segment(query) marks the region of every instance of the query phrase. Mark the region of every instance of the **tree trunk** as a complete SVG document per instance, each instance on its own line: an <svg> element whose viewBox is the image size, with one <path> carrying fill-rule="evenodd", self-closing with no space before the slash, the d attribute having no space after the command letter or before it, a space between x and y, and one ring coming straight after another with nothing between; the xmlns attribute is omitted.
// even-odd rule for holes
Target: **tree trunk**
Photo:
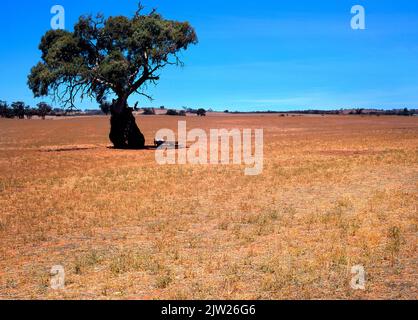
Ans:
<svg viewBox="0 0 418 320"><path fill-rule="evenodd" d="M133 114L133 110L127 106L127 99L119 99L115 102L114 102L111 108L111 128L110 132L109 137L115 148L120 149L143 149L145 146L145 140L144 136L141 132L136 123L135 118Z"/></svg>

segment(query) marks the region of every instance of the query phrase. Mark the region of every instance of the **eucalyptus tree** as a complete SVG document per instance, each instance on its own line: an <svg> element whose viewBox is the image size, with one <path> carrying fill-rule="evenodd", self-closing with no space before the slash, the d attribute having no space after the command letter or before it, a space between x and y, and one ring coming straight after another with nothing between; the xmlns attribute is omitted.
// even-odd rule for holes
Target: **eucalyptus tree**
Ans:
<svg viewBox="0 0 418 320"><path fill-rule="evenodd" d="M137 125L131 109L128 105L128 98L136 94L152 99L145 91L149 84L156 84L160 78L160 73L163 68L170 65L183 66L179 53L198 41L194 28L187 22L182 22L166 19L154 10L144 14L144 8L140 5L133 17L118 16L106 18L102 15L80 17L73 31L57 30L49 30L42 38L39 47L42 53L42 61L33 67L28 77L28 84L35 97L51 95L66 106L73 107L77 98L86 98L95 99L99 104L111 98L111 126L109 138L116 148L136 149L145 147L145 139Z"/></svg>

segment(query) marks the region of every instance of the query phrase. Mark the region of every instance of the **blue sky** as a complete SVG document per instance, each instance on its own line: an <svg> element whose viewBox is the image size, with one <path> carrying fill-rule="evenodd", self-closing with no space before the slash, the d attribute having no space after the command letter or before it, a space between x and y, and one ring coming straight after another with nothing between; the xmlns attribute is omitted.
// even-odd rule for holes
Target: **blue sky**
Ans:
<svg viewBox="0 0 418 320"><path fill-rule="evenodd" d="M141 2L149 8L156 7L166 18L189 21L196 28L200 43L183 54L184 68L169 68L163 72L158 86L148 88L155 100L151 103L140 97L131 98L131 102L139 100L141 106L198 107L212 108L218 110L286 110L312 108L324 109L354 107L375 107L386 108L405 107L418 108L418 1L404 0L260 0L256 1L226 0L198 1L194 0L149 0ZM44 99L34 99L26 84L27 76L31 67L39 61L40 54L37 48L41 37L50 27L50 8L56 4L63 5L66 11L66 29L70 29L81 14L102 12L106 15L132 15L135 11L138 0L42 0L20 1L2 0L0 14L0 99L9 101L22 100L33 105ZM366 30L352 30L350 26L352 5L361 4L366 8ZM88 100L76 105L81 108L97 108L96 104Z"/></svg>

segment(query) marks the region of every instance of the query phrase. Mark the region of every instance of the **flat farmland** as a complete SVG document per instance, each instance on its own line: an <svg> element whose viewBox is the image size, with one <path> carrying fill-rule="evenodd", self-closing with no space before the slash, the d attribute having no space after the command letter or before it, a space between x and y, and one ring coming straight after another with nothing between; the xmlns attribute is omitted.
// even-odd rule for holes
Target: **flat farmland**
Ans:
<svg viewBox="0 0 418 320"><path fill-rule="evenodd" d="M186 119L188 128L264 129L264 172L258 176L244 176L244 165L157 165L154 150L115 150L110 148L108 139L109 121L107 117L68 118L41 120L0 120L0 299L277 299L418 299L418 232L418 117L325 116L319 117L264 115L210 115L205 118L190 117L144 116L136 118L148 144L152 144L156 132L163 127L176 131L178 121ZM366 273L366 290L354 290L350 287L351 267L362 265ZM56 264L65 268L65 290L53 290L50 286L50 270Z"/></svg>

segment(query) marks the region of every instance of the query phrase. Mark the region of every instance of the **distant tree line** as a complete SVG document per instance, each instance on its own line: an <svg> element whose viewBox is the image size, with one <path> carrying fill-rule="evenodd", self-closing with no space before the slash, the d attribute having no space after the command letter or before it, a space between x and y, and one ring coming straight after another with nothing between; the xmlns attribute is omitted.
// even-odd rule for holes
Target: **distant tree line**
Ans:
<svg viewBox="0 0 418 320"><path fill-rule="evenodd" d="M375 115L379 116L381 115L404 116L411 116L418 115L418 109L411 109L405 108L388 110L376 109L352 108L354 109L325 110L318 110L314 109L308 110L282 111L273 111L269 110L267 111L245 112L241 112L237 111L231 112L225 109L224 113L243 114L278 114L282 116L285 116L289 114L312 115L342 115L346 114L351 115Z"/></svg>
<svg viewBox="0 0 418 320"><path fill-rule="evenodd" d="M64 111L60 109L54 109L48 104L44 102L41 102L37 104L36 108L33 108L21 101L14 102L9 105L6 101L0 101L0 118L6 118L13 119L11 118L23 119L25 118L30 119L34 116L40 117L44 120L47 115L56 115L60 111Z"/></svg>
<svg viewBox="0 0 418 320"><path fill-rule="evenodd" d="M412 116L418 113L418 109L410 109L406 108L387 110L377 109L352 108L354 109L327 110L313 110L293 111L289 113L302 114L308 114L331 115L338 115L342 114L357 115L385 115L408 116Z"/></svg>
<svg viewBox="0 0 418 320"><path fill-rule="evenodd" d="M161 105L160 110L166 110L166 111L165 115L172 116L186 116L188 112L190 114L195 114L199 116L206 116L206 110L201 108L200 109L182 108L184 109L179 111L175 109L166 109L163 105L162 107ZM156 115L156 110L153 108L143 108L143 115Z"/></svg>
<svg viewBox="0 0 418 320"><path fill-rule="evenodd" d="M186 116L186 111L183 110L179 111L173 109L169 109L168 111L167 109L166 115L171 116Z"/></svg>
<svg viewBox="0 0 418 320"><path fill-rule="evenodd" d="M100 109L80 111L74 112L68 109L58 108L54 108L45 102L41 102L37 104L35 108L30 107L21 101L14 102L9 105L6 101L0 100L0 118L17 119L30 119L35 116L45 119L48 116L52 116L57 117L71 115L75 116L80 115L101 115L106 114L107 116L110 112L110 108L111 104L107 102L102 102L100 105Z"/></svg>
<svg viewBox="0 0 418 320"><path fill-rule="evenodd" d="M10 105L5 101L0 100L0 118L19 119L30 119L35 116L45 119L48 116L63 116L68 114L67 110L60 108L54 108L45 102L38 103L34 109L22 101L17 101L10 104ZM159 110L165 110L167 116L185 116L188 114L195 114L198 116L206 116L206 110L202 108L198 109L184 108L180 111L173 109L167 109L162 106ZM92 115L90 116L99 115L109 115L110 113L112 104L109 102L104 100L99 103L99 109L95 110L86 110L83 112L71 113L71 115ZM142 115L155 115L157 111L153 108L142 108L143 112ZM133 110L139 110L136 106Z"/></svg>
<svg viewBox="0 0 418 320"><path fill-rule="evenodd" d="M282 116L292 114L331 115L369 115L410 116L418 115L418 109L412 109L404 108L388 110L376 109L353 108L351 109L327 110L314 110L316 109L293 111L270 111L242 112L225 110L224 113L241 114L278 114ZM9 104L5 101L0 100L0 118L5 118L30 119L35 116L45 119L48 116L63 116L68 114L69 110L65 110L61 108L54 108L45 102L39 102L34 109L20 100ZM207 111L202 108L196 109L183 107L183 110L169 109L161 105L160 110L165 110L167 116L186 116L186 114L194 114L202 117L206 116ZM85 110L84 112L72 113L70 115L109 115L112 103L103 100L99 105L100 109L90 110ZM144 115L156 115L156 109L152 108L142 108ZM139 110L136 104L133 110ZM213 112L209 108L207 112Z"/></svg>

